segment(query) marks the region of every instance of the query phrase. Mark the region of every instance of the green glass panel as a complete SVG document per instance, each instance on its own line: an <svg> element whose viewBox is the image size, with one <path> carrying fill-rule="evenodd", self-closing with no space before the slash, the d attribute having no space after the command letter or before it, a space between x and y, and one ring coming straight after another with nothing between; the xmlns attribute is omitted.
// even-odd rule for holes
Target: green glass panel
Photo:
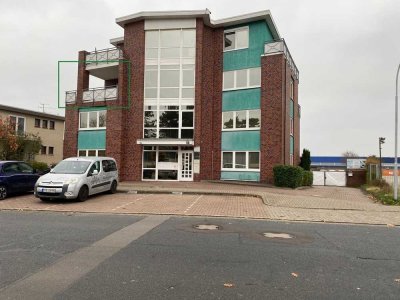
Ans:
<svg viewBox="0 0 400 300"><path fill-rule="evenodd" d="M245 110L258 109L260 108L261 90L260 88L251 88L253 89L248 89L229 91L223 92L222 103L222 111Z"/></svg>
<svg viewBox="0 0 400 300"><path fill-rule="evenodd" d="M221 180L234 180L253 181L260 181L260 173L258 172L250 172L230 171L222 171L221 174Z"/></svg>
<svg viewBox="0 0 400 300"><path fill-rule="evenodd" d="M242 131L223 131L221 135L221 147L222 151L260 151L260 131L258 130L251 131L247 130Z"/></svg>
<svg viewBox="0 0 400 300"><path fill-rule="evenodd" d="M78 134L78 149L105 149L106 147L106 131L104 130L89 130L85 131L79 131Z"/></svg>

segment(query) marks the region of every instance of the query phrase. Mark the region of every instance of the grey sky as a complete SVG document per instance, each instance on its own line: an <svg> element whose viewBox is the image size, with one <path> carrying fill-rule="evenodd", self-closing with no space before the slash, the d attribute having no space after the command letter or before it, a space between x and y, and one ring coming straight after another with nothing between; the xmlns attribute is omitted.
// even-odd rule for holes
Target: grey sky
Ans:
<svg viewBox="0 0 400 300"><path fill-rule="evenodd" d="M383 155L391 157L394 153L394 106L396 66L400 63L400 0L338 0L334 1L310 0L299 1L289 0L249 0L243 1L221 0L171 1L153 0L140 1L110 0L0 0L0 30L1 42L0 54L1 71L0 75L1 91L0 103L39 111L40 102L46 104L46 112L63 114L63 110L57 110L57 60L76 60L79 49L90 51L110 47L109 38L123 36L123 30L115 22L114 18L146 10L210 9L212 19L217 19L267 9L271 11L280 33L286 40L292 55L300 71L299 101L302 107L301 132L301 147L310 148L312 155L339 155L346 150L352 150L361 155L378 154L378 136L385 136L387 141L383 149ZM65 90L76 88L76 66L64 65L62 72L62 86L61 97Z"/></svg>

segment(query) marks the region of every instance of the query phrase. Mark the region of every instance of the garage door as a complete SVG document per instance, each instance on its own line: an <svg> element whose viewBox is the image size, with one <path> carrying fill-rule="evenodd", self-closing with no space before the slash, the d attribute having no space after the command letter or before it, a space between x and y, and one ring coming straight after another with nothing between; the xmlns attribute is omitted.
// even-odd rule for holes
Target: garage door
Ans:
<svg viewBox="0 0 400 300"><path fill-rule="evenodd" d="M346 186L346 172L336 171L313 171L313 185L316 186Z"/></svg>

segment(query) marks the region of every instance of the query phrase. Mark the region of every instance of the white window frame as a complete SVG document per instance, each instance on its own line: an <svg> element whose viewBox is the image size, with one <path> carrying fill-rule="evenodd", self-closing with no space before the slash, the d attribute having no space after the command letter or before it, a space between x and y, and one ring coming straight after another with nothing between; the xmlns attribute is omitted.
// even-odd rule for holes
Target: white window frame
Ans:
<svg viewBox="0 0 400 300"><path fill-rule="evenodd" d="M221 171L235 171L254 172L259 172L260 170L260 151L221 151ZM246 168L235 168L236 153L238 152L241 153L246 153ZM259 165L258 169L250 169L249 166L249 153L258 153L259 155ZM225 153L232 153L232 168L224 168L223 165L223 154Z"/></svg>
<svg viewBox="0 0 400 300"><path fill-rule="evenodd" d="M106 126L102 127L100 127L98 126L99 122L99 113L104 111L106 114L106 119L107 117L107 110L106 110L102 109L104 110L88 111L81 111L79 112L78 129L80 131L100 130L106 129L107 123L106 121ZM97 114L97 127L89 127L89 118L88 114L91 112L96 112ZM80 127L81 123L81 114L84 114L82 113L87 114L87 126L86 128L82 128Z"/></svg>
<svg viewBox="0 0 400 300"><path fill-rule="evenodd" d="M79 154L80 151L86 151L86 152L85 156L81 156L84 157L88 157L88 152L91 151L96 151L96 155L94 156L98 156L98 151L106 151L106 149L78 149L77 153L77 157L80 157Z"/></svg>
<svg viewBox="0 0 400 300"><path fill-rule="evenodd" d="M294 100L294 82L292 78L290 80L290 94L291 100Z"/></svg>
<svg viewBox="0 0 400 300"><path fill-rule="evenodd" d="M222 116L224 113L233 113L233 128L224 128L224 121L223 117L221 118L222 120L222 131L247 131L260 130L261 126L261 110L259 109L254 109L250 110L244 110L232 111L228 111L222 112ZM249 117L250 111L258 111L256 110L260 111L260 120L259 118L260 126L258 127L249 127ZM236 128L236 118L235 116L237 112L241 112L239 111L245 111L246 113L246 127L244 128Z"/></svg>
<svg viewBox="0 0 400 300"><path fill-rule="evenodd" d="M290 135L293 136L294 136L294 119L292 118L290 118Z"/></svg>
<svg viewBox="0 0 400 300"><path fill-rule="evenodd" d="M16 119L15 130L15 134L18 134L18 121L19 119L23 119L24 121L24 128L22 133L25 134L26 130L26 118L22 116L18 115L9 115L10 123L11 121L11 117L15 117Z"/></svg>
<svg viewBox="0 0 400 300"><path fill-rule="evenodd" d="M289 160L290 165L292 165L293 167L294 163L294 155L292 154L290 154L290 162Z"/></svg>
<svg viewBox="0 0 400 300"><path fill-rule="evenodd" d="M261 87L261 76L260 79L260 84L258 85L250 85L250 70L253 69L262 69L259 67L255 67L257 68L250 68L237 70L227 71L223 72L223 91L239 90L246 89L257 88ZM244 70L248 71L246 73L247 78L246 79L246 83L247 83L245 87L237 87L237 71L242 71ZM233 72L234 76L234 87L232 88L224 88L225 74L229 72Z"/></svg>
<svg viewBox="0 0 400 300"><path fill-rule="evenodd" d="M244 49L248 49L249 47L249 26L244 26L242 27L235 28L233 29L225 30L224 33L223 38L225 38L225 34L234 32L235 34L235 48L233 49L225 49L225 40L221 41L223 42L223 52L227 52L239 50ZM247 31L247 46L238 48L236 47L237 43L237 35L236 33L240 31Z"/></svg>

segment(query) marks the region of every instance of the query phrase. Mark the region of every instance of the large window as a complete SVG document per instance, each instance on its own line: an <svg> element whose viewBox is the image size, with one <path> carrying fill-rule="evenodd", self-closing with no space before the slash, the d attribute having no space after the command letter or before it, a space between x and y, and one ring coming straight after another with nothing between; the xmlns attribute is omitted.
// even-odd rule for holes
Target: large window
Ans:
<svg viewBox="0 0 400 300"><path fill-rule="evenodd" d="M222 169L227 171L231 170L244 171L256 171L260 169L259 164L259 152L241 151L223 151L222 154Z"/></svg>
<svg viewBox="0 0 400 300"><path fill-rule="evenodd" d="M106 156L106 152L105 149L82 149L78 150L78 156L82 157L95 156Z"/></svg>
<svg viewBox="0 0 400 300"><path fill-rule="evenodd" d="M144 146L143 157L143 170L142 176L143 180L178 180L178 146Z"/></svg>
<svg viewBox="0 0 400 300"><path fill-rule="evenodd" d="M79 116L80 118L79 125L79 129L82 130L103 129L107 128L106 127L106 110L103 110L99 111L88 111L80 112Z"/></svg>
<svg viewBox="0 0 400 300"><path fill-rule="evenodd" d="M222 113L222 122L223 122L222 126L223 130L238 130L255 129L260 128L261 122L261 110L243 110L241 111L230 111Z"/></svg>
<svg viewBox="0 0 400 300"><path fill-rule="evenodd" d="M9 117L10 121L10 124L15 131L16 134L24 134L25 132L25 118L23 117L15 116L11 116Z"/></svg>
<svg viewBox="0 0 400 300"><path fill-rule="evenodd" d="M229 90L242 89L260 87L261 83L261 68L253 68L245 69L230 71L223 72L223 90Z"/></svg>
<svg viewBox="0 0 400 300"><path fill-rule="evenodd" d="M226 30L224 33L224 51L236 50L241 49L248 48L249 40L249 31L248 27L240 27L242 28L238 28L230 30Z"/></svg>

